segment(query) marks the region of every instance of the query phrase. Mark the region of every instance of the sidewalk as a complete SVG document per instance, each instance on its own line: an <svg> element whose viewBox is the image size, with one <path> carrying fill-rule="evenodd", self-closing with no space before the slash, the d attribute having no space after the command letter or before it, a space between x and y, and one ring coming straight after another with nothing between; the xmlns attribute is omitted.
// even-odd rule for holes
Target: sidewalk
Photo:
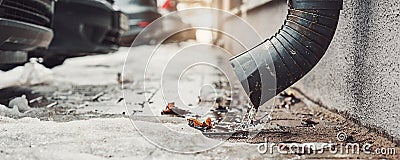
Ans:
<svg viewBox="0 0 400 160"><path fill-rule="evenodd" d="M341 116L324 109L310 102L298 92L293 93L301 102L287 106L263 106L259 112L259 117L270 111L271 120L263 119L262 127L254 137L232 135L227 127L239 124L246 110L243 95L231 100L237 102L227 112L238 115L226 116L227 120L205 133L188 126L187 118L175 117L161 114L167 103L172 101L182 109L190 110L195 115L214 116L215 102L217 97L225 98L224 88L212 89L226 81L221 73L213 67L195 65L189 70L182 72L188 64L193 64L197 60L203 60L222 68L229 67L223 62L227 55L217 48L200 47L195 50L199 53L184 49L192 44L188 43L181 46L173 45L164 45L159 48L157 53L148 61L141 57L149 56L153 48L146 46L132 48L131 52L135 56L128 56L123 79L117 75L122 71L128 48L113 54L69 59L65 64L51 70L48 78L38 85L27 87L20 87L9 89L27 95L29 101L38 97L44 98L30 104L33 110L16 116L14 118L0 117L0 157L7 159L163 159L281 159L314 158L318 159L357 158L370 158L368 154L354 155L332 154L298 154L259 154L259 143L264 143L266 139L270 142L286 144L295 143L314 143L318 144L332 142L338 143L337 134L342 131L353 138L346 142L371 143L375 148L396 146L387 139L347 120ZM3 74L11 75L18 78L24 68L20 68ZM141 67L148 65L144 79ZM199 95L204 103L199 103ZM124 89L120 87L124 80ZM212 117L214 122L218 116ZM399 157L391 156L394 160ZM168 66L174 69L169 71ZM179 80L179 84L173 83ZM283 101L277 101L277 105ZM179 56L173 55L178 52ZM190 59L195 61L185 61ZM166 66L166 71L162 72Z"/></svg>

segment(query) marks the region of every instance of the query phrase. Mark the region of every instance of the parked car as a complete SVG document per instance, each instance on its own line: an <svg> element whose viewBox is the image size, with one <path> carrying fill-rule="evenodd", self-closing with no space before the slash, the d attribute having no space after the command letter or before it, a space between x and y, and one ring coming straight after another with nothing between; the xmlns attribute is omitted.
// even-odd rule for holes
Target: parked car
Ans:
<svg viewBox="0 0 400 160"><path fill-rule="evenodd" d="M13 68L15 64L27 62L27 51L33 50L39 48L47 48L53 37L53 32L51 28L54 9L54 0L0 0L0 69L7 70Z"/></svg>
<svg viewBox="0 0 400 160"><path fill-rule="evenodd" d="M127 14L129 21L129 30L122 35L120 42L121 45L126 46L130 46L131 44L139 33L152 22L158 18L162 15L158 13L157 8L157 0L115 0L115 3L119 6L120 6L122 11ZM152 37L144 37L149 39L149 41L150 41Z"/></svg>
<svg viewBox="0 0 400 160"><path fill-rule="evenodd" d="M166 43L178 43L184 41L191 40L195 40L196 38L196 29L192 28L193 27L189 24L182 21L181 17L177 16L179 15L176 15L172 16L168 16L163 18L162 22L161 33L158 33L160 37L161 36L167 34L175 33L166 39L162 42L165 44ZM175 28L185 28L186 30L181 31L177 33L176 33L173 32L177 29Z"/></svg>
<svg viewBox="0 0 400 160"><path fill-rule="evenodd" d="M113 0L58 0L55 7L54 22L53 26L54 34L54 38L47 50L37 50L30 53L29 57L43 57L44 62L42 63L47 67L53 67L62 64L66 58L89 55L96 54L103 54L113 52L118 50L119 46L118 42L120 37L124 31L128 30L128 20L126 15L120 11L118 7L114 4Z"/></svg>

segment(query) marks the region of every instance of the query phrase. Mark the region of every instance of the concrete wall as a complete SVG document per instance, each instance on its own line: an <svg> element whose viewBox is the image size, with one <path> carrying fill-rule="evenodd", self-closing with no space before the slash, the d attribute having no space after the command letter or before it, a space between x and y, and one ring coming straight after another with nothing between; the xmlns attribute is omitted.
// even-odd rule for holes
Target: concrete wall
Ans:
<svg viewBox="0 0 400 160"><path fill-rule="evenodd" d="M321 61L305 78L298 82L295 86L303 91L306 95L315 100L320 102L325 106L332 109L345 112L351 117L363 124L387 133L390 135L400 139L400 88L399 86L400 80L400 1L396 0L344 0L344 9L341 14L338 29L333 41L326 54ZM284 1L282 2L275 2L268 4L248 13L248 21L258 30L261 35L269 36L274 33L282 25L282 21L279 20L284 12L278 12L287 7ZM269 11L272 7L276 8Z"/></svg>
<svg viewBox="0 0 400 160"><path fill-rule="evenodd" d="M359 121L363 124L376 128L382 129L391 135L400 138L400 86L399 88L400 71L400 1L396 0L345 0L344 5L344 9L341 14L338 28L332 44L319 64L302 80L295 85L300 88L309 96L323 103L325 106L349 113L351 117Z"/></svg>

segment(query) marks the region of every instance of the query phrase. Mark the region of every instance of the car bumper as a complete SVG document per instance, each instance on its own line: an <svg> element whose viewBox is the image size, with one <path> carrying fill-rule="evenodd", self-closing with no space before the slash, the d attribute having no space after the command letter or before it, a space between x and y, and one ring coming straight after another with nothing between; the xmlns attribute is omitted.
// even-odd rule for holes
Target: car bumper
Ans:
<svg viewBox="0 0 400 160"><path fill-rule="evenodd" d="M107 53L115 51L119 48L118 41L123 32L127 29L126 22L122 21L127 18L118 10L115 10L114 7L109 7L108 4L96 3L99 1L94 1L68 0L59 0L56 5L56 11L54 19L54 27L55 37L46 52L52 52L50 54L61 55L69 57L93 54L98 54Z"/></svg>
<svg viewBox="0 0 400 160"><path fill-rule="evenodd" d="M12 56L12 51L28 51L32 50L36 48L46 48L52 40L53 34L52 30L46 27L41 26L9 19L0 18L0 28L1 32L0 37L0 63L20 63L26 61L26 58L21 60L21 52L15 53L17 58L13 59Z"/></svg>

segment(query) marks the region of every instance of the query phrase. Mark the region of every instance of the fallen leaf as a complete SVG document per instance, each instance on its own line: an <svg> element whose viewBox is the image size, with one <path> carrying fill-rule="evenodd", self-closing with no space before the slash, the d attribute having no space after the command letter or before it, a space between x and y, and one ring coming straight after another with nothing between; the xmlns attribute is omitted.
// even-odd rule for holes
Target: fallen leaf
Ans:
<svg viewBox="0 0 400 160"><path fill-rule="evenodd" d="M200 120L196 118L188 118L187 121L188 121L188 125L191 127L192 127L202 130L209 129L213 127L212 121L211 118L208 118L203 122Z"/></svg>
<svg viewBox="0 0 400 160"><path fill-rule="evenodd" d="M190 118L188 119L189 125L189 126L194 127L202 127L203 123L204 122L202 122L198 119L194 118Z"/></svg>
<svg viewBox="0 0 400 160"><path fill-rule="evenodd" d="M174 115L184 117L184 115L190 114L190 112L186 110L181 109L177 107L176 107L174 102L171 102L170 104L169 102L165 109L160 113L163 115Z"/></svg>
<svg viewBox="0 0 400 160"><path fill-rule="evenodd" d="M205 122L204 123L207 127L211 127L212 129L213 124L212 126L212 122L211 118L207 118Z"/></svg>

